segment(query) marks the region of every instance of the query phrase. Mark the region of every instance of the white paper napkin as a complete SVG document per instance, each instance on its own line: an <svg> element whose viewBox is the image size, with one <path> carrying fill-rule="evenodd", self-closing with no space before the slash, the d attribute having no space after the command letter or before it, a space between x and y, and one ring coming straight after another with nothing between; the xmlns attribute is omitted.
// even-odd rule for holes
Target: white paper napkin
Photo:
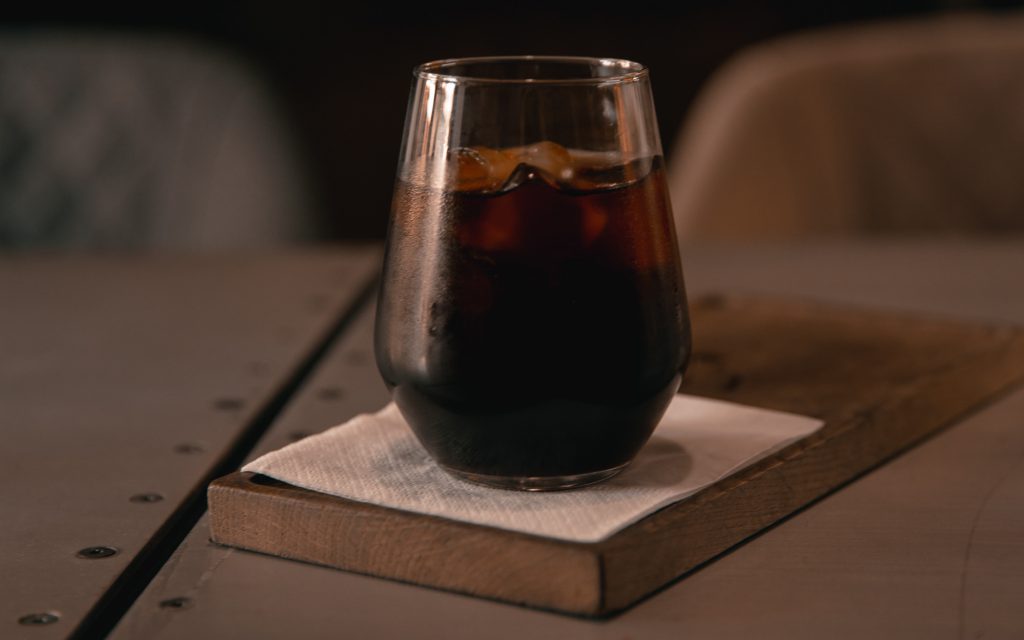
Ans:
<svg viewBox="0 0 1024 640"><path fill-rule="evenodd" d="M683 499L705 487L818 430L824 424L818 419L678 394L648 443L630 466L613 479L588 487L566 491L535 493L487 488L455 479L436 466L418 442L393 403L375 414L359 415L348 422L265 455L243 467L243 471L256 472L299 487L367 503L547 537L580 542L597 542L660 508Z"/></svg>

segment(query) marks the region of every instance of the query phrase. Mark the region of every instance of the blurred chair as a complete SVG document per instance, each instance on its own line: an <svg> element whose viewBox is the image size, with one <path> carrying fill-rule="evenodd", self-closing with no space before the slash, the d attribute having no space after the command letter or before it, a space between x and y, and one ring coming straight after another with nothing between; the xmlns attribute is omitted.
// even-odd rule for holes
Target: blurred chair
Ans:
<svg viewBox="0 0 1024 640"><path fill-rule="evenodd" d="M731 61L715 76L699 98L676 145L670 168L670 187L681 239L735 241L836 235L990 233L1024 230L1024 14L982 16L968 14L899 23L824 31L787 38L754 47Z"/></svg>
<svg viewBox="0 0 1024 640"><path fill-rule="evenodd" d="M39 32L0 33L0 248L171 249L220 249L278 245L309 239L312 229L310 199L297 156L264 88L244 66L224 53L181 40Z"/></svg>

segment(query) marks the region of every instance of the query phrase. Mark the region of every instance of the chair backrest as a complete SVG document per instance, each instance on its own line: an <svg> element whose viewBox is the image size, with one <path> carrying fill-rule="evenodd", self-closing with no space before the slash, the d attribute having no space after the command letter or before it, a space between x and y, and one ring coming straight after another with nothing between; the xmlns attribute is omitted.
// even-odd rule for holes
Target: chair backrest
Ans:
<svg viewBox="0 0 1024 640"><path fill-rule="evenodd" d="M302 240L311 236L311 199L291 139L274 111L266 89L246 67L227 54L188 41L91 34L17 32L0 34L0 248L45 248L216 249L278 245Z"/></svg>
<svg viewBox="0 0 1024 640"><path fill-rule="evenodd" d="M766 43L742 53L716 74L695 105L670 160L670 187L682 240L738 240L852 234L930 234L1024 230L1024 14L990 16L966 14L915 21L816 32Z"/></svg>

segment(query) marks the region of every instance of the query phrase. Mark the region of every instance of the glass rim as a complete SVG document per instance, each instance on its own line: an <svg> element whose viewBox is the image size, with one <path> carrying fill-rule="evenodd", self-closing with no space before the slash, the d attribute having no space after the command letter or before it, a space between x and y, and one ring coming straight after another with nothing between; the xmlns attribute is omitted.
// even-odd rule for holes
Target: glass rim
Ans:
<svg viewBox="0 0 1024 640"><path fill-rule="evenodd" d="M504 85L528 84L549 85L598 85L619 84L638 81L649 76L648 68L641 63L620 58L578 56L534 55L500 55L441 59L430 61L416 66L413 70L413 76L419 79L448 81L461 84ZM457 65L489 63L514 63L517 62L564 63L586 65L593 67L618 68L619 72L604 76L596 76L561 78L498 78L447 72L444 71Z"/></svg>

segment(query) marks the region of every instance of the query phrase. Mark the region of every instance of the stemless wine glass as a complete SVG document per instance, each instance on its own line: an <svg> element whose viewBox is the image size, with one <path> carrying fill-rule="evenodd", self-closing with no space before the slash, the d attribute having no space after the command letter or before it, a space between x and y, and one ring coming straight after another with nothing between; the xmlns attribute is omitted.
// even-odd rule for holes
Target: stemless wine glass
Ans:
<svg viewBox="0 0 1024 640"><path fill-rule="evenodd" d="M690 328L673 220L664 180L662 154L646 67L626 60L525 56L443 60L416 67L400 158L376 323L375 348L378 367L399 409L428 453L450 474L476 483L528 490L562 489L596 482L620 472L642 448L676 392L690 352Z"/></svg>

